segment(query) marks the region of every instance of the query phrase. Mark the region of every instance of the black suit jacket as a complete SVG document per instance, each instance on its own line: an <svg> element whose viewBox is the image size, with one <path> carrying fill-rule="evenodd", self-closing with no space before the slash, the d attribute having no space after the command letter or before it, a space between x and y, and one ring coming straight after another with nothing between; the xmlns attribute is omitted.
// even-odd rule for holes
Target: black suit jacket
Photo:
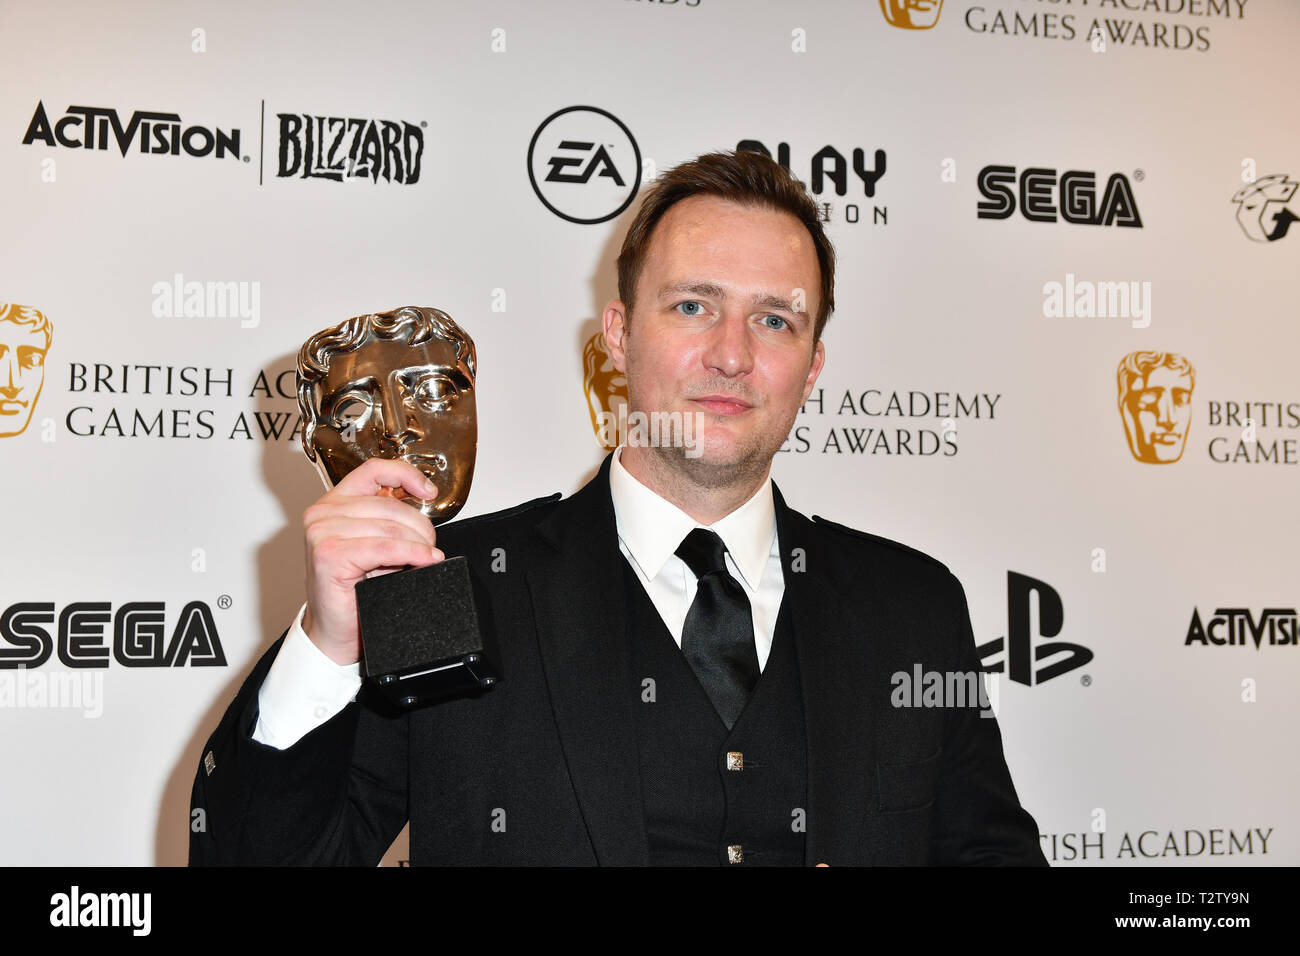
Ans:
<svg viewBox="0 0 1300 956"><path fill-rule="evenodd" d="M642 704L630 689L621 564L606 459L597 477L569 499L551 498L439 528L439 545L447 554L467 556L475 579L480 612L498 645L504 680L478 697L448 701L405 714L386 713L366 688L340 713L282 752L252 740L259 689L281 642L261 658L209 741L192 790L192 808L203 808L206 827L191 836L190 863L376 864L409 818L413 864L646 864L648 857L633 708ZM776 520L805 708L808 764L806 822L808 864L1045 864L1034 819L1020 806L1005 761L997 723L972 708L893 707L891 674L979 670L963 589L944 565L905 546L792 511L774 487Z"/></svg>

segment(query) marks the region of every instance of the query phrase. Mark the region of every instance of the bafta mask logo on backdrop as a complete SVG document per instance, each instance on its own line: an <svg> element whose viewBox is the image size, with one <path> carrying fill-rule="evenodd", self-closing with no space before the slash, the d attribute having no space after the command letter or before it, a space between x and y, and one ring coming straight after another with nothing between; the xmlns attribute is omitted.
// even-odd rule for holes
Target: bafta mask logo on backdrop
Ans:
<svg viewBox="0 0 1300 956"><path fill-rule="evenodd" d="M894 27L911 30L921 30L933 28L939 20L944 0L880 0L880 7L887 22Z"/></svg>
<svg viewBox="0 0 1300 956"><path fill-rule="evenodd" d="M1172 352L1139 351L1127 354L1118 366L1118 407L1133 458L1143 463L1162 464L1177 462L1183 456L1191 418L1191 400L1195 382L1195 369L1185 357Z"/></svg>
<svg viewBox="0 0 1300 956"><path fill-rule="evenodd" d="M450 316L438 309L408 306L387 312L358 316L316 334L303 345L298 358L298 401L304 424L301 443L329 488L369 458L403 459L417 467L438 487L438 497L426 502L408 501L437 524L451 519L465 505L473 475L477 445L476 353L473 341Z"/></svg>
<svg viewBox="0 0 1300 956"><path fill-rule="evenodd" d="M605 110L588 106L574 106L559 110L542 122L531 139L527 155L528 174L535 194L548 209L565 220L580 224L595 224L611 220L628 208L638 191L642 175L642 158L635 138L623 122Z"/></svg>
<svg viewBox="0 0 1300 956"><path fill-rule="evenodd" d="M45 359L52 342L52 323L35 308L12 304L0 304L0 438L20 435L28 426L43 386Z"/></svg>
<svg viewBox="0 0 1300 956"><path fill-rule="evenodd" d="M626 414L628 402L626 376L614 366L605 345L603 333L598 330L586 343L583 350L583 385L593 429L598 441L608 450L613 450L619 443L617 424L620 419L620 413Z"/></svg>
<svg viewBox="0 0 1300 956"><path fill-rule="evenodd" d="M1062 602L1059 593L1046 582L1024 575L1009 571L1007 577L1008 635L980 645L976 648L983 672L1006 673L1010 680L1029 686L1039 684L1085 665L1093 659L1094 653L1084 646L1054 639L1061 633L1064 619ZM1031 594L1038 597L1037 634L1033 633L1033 623L1031 619Z"/></svg>
<svg viewBox="0 0 1300 956"><path fill-rule="evenodd" d="M1293 223L1300 219L1297 215L1284 205L1292 199L1300 183L1291 180L1284 174L1271 174L1244 186L1233 195L1232 200L1237 206L1236 219L1247 237L1255 242L1272 242L1284 238Z"/></svg>

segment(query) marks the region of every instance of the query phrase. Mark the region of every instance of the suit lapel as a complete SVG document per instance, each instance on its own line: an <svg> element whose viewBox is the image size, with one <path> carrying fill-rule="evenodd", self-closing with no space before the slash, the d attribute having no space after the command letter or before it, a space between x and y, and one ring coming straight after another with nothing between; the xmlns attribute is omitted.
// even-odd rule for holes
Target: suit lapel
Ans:
<svg viewBox="0 0 1300 956"><path fill-rule="evenodd" d="M611 456L607 456L596 477L569 499L563 500L536 530L542 539L542 558L527 571L543 668L570 777L600 865L646 865L649 855L633 713L634 689L630 682L624 611L624 580L609 482Z"/></svg>
<svg viewBox="0 0 1300 956"><path fill-rule="evenodd" d="M859 862L857 850L870 797L869 774L875 770L874 729L871 712L868 648L870 617L859 623L846 617L848 596L831 585L837 555L825 531L787 506L774 484L773 492L783 573L800 674L806 729L808 766L806 863L839 865ZM861 594L855 591L853 601L860 608Z"/></svg>

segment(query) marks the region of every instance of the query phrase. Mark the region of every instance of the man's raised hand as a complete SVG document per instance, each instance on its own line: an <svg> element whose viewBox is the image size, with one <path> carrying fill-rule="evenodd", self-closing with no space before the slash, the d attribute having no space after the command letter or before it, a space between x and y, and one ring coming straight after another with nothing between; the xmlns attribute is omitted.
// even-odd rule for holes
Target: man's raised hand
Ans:
<svg viewBox="0 0 1300 956"><path fill-rule="evenodd" d="M303 519L306 553L306 583L307 605L302 628L321 651L340 665L359 662L361 653L354 585L365 578L409 566L421 567L437 563L445 557L437 548L434 526L419 510L391 496L399 489L409 496L426 500L436 496L436 487L414 466L401 460L371 458L348 474L332 489L305 510Z"/></svg>

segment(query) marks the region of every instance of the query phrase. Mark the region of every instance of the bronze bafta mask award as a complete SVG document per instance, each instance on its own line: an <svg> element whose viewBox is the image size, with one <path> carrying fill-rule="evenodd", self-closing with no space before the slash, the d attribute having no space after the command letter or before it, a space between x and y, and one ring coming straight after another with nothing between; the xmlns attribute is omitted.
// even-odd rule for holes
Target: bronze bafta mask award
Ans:
<svg viewBox="0 0 1300 956"><path fill-rule="evenodd" d="M410 307L356 317L311 336L298 355L298 400L303 419L303 447L329 488L371 457L407 460L437 485L438 497L428 501L407 497L400 488L393 492L438 525L455 517L467 500L475 464L477 433L475 390L476 358L474 343L449 315L434 308ZM439 564L370 577L355 586L366 674L390 700L402 708L478 690L495 682L497 674L484 648L466 559L451 556Z"/></svg>

